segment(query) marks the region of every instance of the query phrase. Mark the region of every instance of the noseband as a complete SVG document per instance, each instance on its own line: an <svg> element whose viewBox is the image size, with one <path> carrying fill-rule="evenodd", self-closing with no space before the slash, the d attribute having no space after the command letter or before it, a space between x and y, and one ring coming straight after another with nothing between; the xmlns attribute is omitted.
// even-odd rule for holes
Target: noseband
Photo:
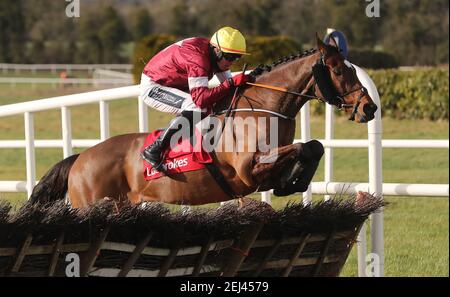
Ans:
<svg viewBox="0 0 450 297"><path fill-rule="evenodd" d="M331 76L328 68L324 60L324 56L321 57L312 68L313 75L315 82L321 93L323 97L315 96L317 98L322 101L330 104L335 106L339 109L343 109L352 108L352 112L348 120L354 121L356 114L358 114L357 110L361 102L362 97L367 94L367 90L365 87L353 89L353 90L340 94L336 89L331 79ZM361 93L354 104L346 104L344 98L349 95L360 90Z"/></svg>

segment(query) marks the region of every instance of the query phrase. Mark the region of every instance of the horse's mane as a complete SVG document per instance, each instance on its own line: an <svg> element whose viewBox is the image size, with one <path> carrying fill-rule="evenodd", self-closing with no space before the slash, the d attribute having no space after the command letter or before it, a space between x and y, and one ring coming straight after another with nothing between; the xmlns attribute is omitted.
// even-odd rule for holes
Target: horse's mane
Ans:
<svg viewBox="0 0 450 297"><path fill-rule="evenodd" d="M279 65L284 64L291 61L311 55L317 52L317 49L311 48L313 49L306 50L297 54L291 54L293 55L283 57L268 65L261 64L256 67L250 74L251 75L255 77L256 77L266 72L270 72L274 68Z"/></svg>

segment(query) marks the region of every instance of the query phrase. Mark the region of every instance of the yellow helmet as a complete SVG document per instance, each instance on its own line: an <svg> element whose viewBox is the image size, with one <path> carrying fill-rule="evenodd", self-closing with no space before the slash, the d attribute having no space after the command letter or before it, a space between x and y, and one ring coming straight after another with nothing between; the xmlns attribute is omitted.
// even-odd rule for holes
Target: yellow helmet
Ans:
<svg viewBox="0 0 450 297"><path fill-rule="evenodd" d="M223 27L213 34L210 40L210 43L220 49L222 52L243 55L250 55L246 51L246 42L244 37L241 32L233 28L229 27Z"/></svg>

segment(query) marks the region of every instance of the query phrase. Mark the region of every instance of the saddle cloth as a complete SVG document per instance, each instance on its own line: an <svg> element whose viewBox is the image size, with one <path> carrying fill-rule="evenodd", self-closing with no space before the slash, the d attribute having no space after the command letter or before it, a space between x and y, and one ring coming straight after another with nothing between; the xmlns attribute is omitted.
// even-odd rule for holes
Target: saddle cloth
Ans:
<svg viewBox="0 0 450 297"><path fill-rule="evenodd" d="M189 139L184 139L180 138L177 145L173 149L169 146L164 153L165 155L164 165L166 168L166 174L170 175L178 173L199 170L205 168L204 164L213 162L212 156L201 147L201 133L196 129L196 149L194 150ZM143 169L144 179L148 181L162 177L165 175L155 169L147 162L143 159ZM156 138L164 131L160 130L157 130L150 133L147 137L141 150L141 152L149 145L153 143Z"/></svg>

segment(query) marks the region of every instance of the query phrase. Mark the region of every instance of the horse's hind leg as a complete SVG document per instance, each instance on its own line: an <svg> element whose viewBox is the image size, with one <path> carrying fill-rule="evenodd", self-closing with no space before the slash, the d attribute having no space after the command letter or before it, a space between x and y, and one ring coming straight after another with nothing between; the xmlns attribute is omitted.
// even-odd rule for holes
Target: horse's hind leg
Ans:
<svg viewBox="0 0 450 297"><path fill-rule="evenodd" d="M81 173L76 168L71 170L71 174L69 175L68 186L68 194L69 200L71 207L76 208L84 208L89 206L92 202L90 201L89 192L90 189L87 186L85 182L83 182L83 177Z"/></svg>
<svg viewBox="0 0 450 297"><path fill-rule="evenodd" d="M106 158L102 159L97 156L102 154L99 154L94 150L88 150L81 154L72 167L69 175L68 186L68 193L71 206L75 208L84 208L95 204L106 197L112 198L118 203L127 198L127 192L130 190L127 183L120 165L116 165L118 161L114 162L120 158L111 158L111 161Z"/></svg>

